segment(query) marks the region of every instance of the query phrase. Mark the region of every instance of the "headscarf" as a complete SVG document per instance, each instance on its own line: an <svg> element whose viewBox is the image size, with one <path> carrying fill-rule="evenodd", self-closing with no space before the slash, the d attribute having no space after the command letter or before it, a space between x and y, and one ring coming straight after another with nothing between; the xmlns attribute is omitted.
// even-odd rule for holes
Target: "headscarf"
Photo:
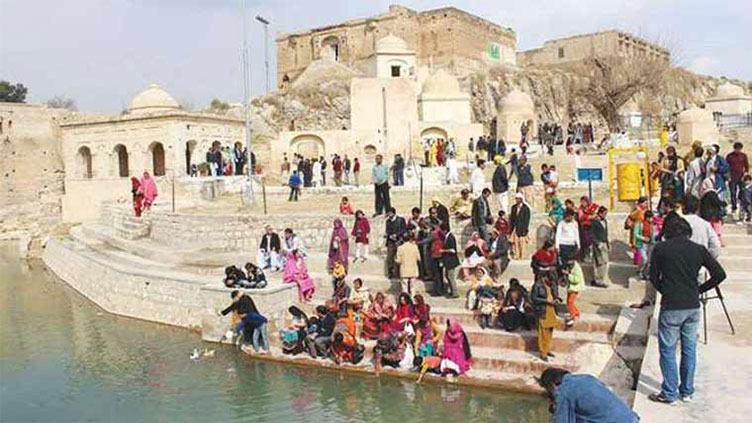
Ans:
<svg viewBox="0 0 752 423"><path fill-rule="evenodd" d="M449 359L460 367L460 373L465 373L470 367L472 356L468 339L459 321L455 319L448 319L448 328L444 334L444 351L443 358Z"/></svg>
<svg viewBox="0 0 752 423"><path fill-rule="evenodd" d="M430 311L431 307L425 302L423 296L417 293L414 298L414 310L415 316L418 320L425 321L430 321Z"/></svg>
<svg viewBox="0 0 752 423"><path fill-rule="evenodd" d="M348 270L349 245L349 237L346 228L345 228L341 219L338 218L334 220L334 227L330 241L328 258L328 266L333 269L336 263L341 263L345 270ZM338 248L334 248L338 237Z"/></svg>
<svg viewBox="0 0 752 423"><path fill-rule="evenodd" d="M137 196L140 185L139 179L135 177L131 177L132 193Z"/></svg>

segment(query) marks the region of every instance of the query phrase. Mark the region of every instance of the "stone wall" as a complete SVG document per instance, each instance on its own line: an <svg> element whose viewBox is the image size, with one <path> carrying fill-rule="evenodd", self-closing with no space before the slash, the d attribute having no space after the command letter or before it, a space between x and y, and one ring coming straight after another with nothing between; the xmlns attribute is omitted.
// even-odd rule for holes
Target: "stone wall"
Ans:
<svg viewBox="0 0 752 423"><path fill-rule="evenodd" d="M354 19L330 26L281 35L277 39L277 86L282 87L285 80L294 81L309 64L316 60L325 59L331 54L332 45L337 45L337 61L362 72L367 72L367 59L374 54L377 40L391 34L403 39L416 54L418 65L448 67L459 70L467 68L475 70L499 63L515 63L516 34L510 28L505 28L453 7L449 7L419 12L400 6L391 6L387 13L363 19ZM503 51L501 59L497 62L488 57L489 44L497 43Z"/></svg>
<svg viewBox="0 0 752 423"><path fill-rule="evenodd" d="M40 105L13 103L0 103L0 205L0 239L13 239L31 237L39 237L61 222L61 204L60 199L64 191L63 186L64 170L61 156L59 131L57 124L71 117L71 112L63 109L55 109Z"/></svg>
<svg viewBox="0 0 752 423"><path fill-rule="evenodd" d="M229 326L229 317L220 317L216 314L230 303L230 290L201 277L137 267L112 261L66 238L53 238L47 244L43 257L45 264L59 277L73 288L106 311L118 315L198 330L204 329L215 339ZM252 290L252 296L257 306L270 320L280 318L285 310L297 300L297 292L293 285L279 285L261 290Z"/></svg>

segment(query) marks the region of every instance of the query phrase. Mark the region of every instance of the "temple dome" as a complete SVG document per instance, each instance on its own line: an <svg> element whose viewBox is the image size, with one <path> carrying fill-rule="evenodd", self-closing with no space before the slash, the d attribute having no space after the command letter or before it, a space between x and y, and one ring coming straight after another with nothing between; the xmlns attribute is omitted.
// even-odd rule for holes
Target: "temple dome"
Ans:
<svg viewBox="0 0 752 423"><path fill-rule="evenodd" d="M453 76L444 70L441 69L431 75L423 82L422 89L422 94L424 95L428 94L433 95L454 95L461 94L460 86L458 80Z"/></svg>
<svg viewBox="0 0 752 423"><path fill-rule="evenodd" d="M733 84L729 82L725 82L716 89L715 98L734 98L745 97L744 89L737 85Z"/></svg>
<svg viewBox="0 0 752 423"><path fill-rule="evenodd" d="M128 109L130 113L150 113L163 111L176 110L180 108L180 107L176 100L168 93L162 89L156 84L151 84L146 90L140 93L133 98Z"/></svg>
<svg viewBox="0 0 752 423"><path fill-rule="evenodd" d="M711 111L697 107L693 107L680 113L677 118L677 123L713 123L713 116Z"/></svg>
<svg viewBox="0 0 752 423"><path fill-rule="evenodd" d="M520 110L530 111L534 110L534 103L530 95L516 88L515 88L501 100L499 106L502 111L522 111Z"/></svg>
<svg viewBox="0 0 752 423"><path fill-rule="evenodd" d="M414 53L409 48L406 42L402 39L390 34L376 41L376 52L380 54L397 54Z"/></svg>

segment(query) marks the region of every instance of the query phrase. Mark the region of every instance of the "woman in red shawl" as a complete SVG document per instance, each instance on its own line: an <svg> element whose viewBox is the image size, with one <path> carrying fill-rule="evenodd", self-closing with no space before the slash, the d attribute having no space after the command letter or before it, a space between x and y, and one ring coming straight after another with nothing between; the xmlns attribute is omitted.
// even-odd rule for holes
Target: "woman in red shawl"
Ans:
<svg viewBox="0 0 752 423"><path fill-rule="evenodd" d="M414 322L415 318L414 306L412 300L408 294L403 292L399 296L398 304L396 310L395 316L393 320L393 327L395 331L400 332L404 331L407 324Z"/></svg>
<svg viewBox="0 0 752 423"><path fill-rule="evenodd" d="M382 292L378 292L375 297L373 302L369 308L363 314L363 318L362 337L366 339L377 339L381 333L387 333L391 331L391 322L394 315L394 308L385 301L385 297Z"/></svg>
<svg viewBox="0 0 752 423"><path fill-rule="evenodd" d="M444 164L445 159L444 154L444 144L443 140L439 140L437 143L437 152L436 157L438 166L443 166Z"/></svg>
<svg viewBox="0 0 752 423"><path fill-rule="evenodd" d="M447 319L447 329L444 334L442 358L450 361L457 365L460 375L465 373L470 369L472 358L471 350L468 339L459 321L454 319Z"/></svg>
<svg viewBox="0 0 752 423"><path fill-rule="evenodd" d="M423 296L419 294L414 296L414 313L416 321L431 321L430 313L431 307L425 301Z"/></svg>
<svg viewBox="0 0 752 423"><path fill-rule="evenodd" d="M553 280L557 280L556 273L557 255L554 242L549 239L545 241L543 246L532 256L531 265L535 277L537 278L543 275L550 275Z"/></svg>
<svg viewBox="0 0 752 423"><path fill-rule="evenodd" d="M131 177L132 190L131 188L132 196L133 206L136 217L140 217L142 212L143 203L144 197L140 190L140 184L139 180L135 177Z"/></svg>
<svg viewBox="0 0 752 423"><path fill-rule="evenodd" d="M336 263L340 263L346 271L348 270L349 248L349 237L341 219L335 219L333 224L334 226L329 246L328 259L327 265L330 272Z"/></svg>
<svg viewBox="0 0 752 423"><path fill-rule="evenodd" d="M594 202L592 202L588 196L582 196L580 200L580 206L577 211L577 220L579 224L580 243L581 249L583 252L583 258L586 254L584 252L588 251L589 248L592 243L592 230L591 232L592 223L597 214L599 205Z"/></svg>

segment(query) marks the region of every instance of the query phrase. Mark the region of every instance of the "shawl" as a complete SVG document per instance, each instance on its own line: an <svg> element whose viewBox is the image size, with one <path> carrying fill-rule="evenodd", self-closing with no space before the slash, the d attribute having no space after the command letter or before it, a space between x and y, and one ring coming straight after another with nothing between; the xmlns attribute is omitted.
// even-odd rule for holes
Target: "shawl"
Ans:
<svg viewBox="0 0 752 423"><path fill-rule="evenodd" d="M415 296L414 310L415 318L422 321L430 322L430 313L431 307L427 303L426 304L422 295L419 294Z"/></svg>
<svg viewBox="0 0 752 423"><path fill-rule="evenodd" d="M368 236L370 232L370 225L366 217L361 218L356 218L353 227L351 234L355 237L357 243L361 243L368 244Z"/></svg>
<svg viewBox="0 0 752 423"><path fill-rule="evenodd" d="M147 202L151 203L158 195L157 188L155 181L150 177L148 173L145 173L140 182L140 191L144 196Z"/></svg>
<svg viewBox="0 0 752 423"><path fill-rule="evenodd" d="M334 227L329 246L328 260L327 264L331 270L338 261L347 271L348 267L349 247L349 237L346 229L340 219L334 219Z"/></svg>
<svg viewBox="0 0 752 423"><path fill-rule="evenodd" d="M304 298L313 294L315 290L314 282L308 273L304 259L300 256L296 257L292 252L288 252L283 277L284 283L295 283L298 287L300 300L303 300Z"/></svg>
<svg viewBox="0 0 752 423"><path fill-rule="evenodd" d="M465 333L459 321L454 319L448 319L448 328L444 335L444 352L442 358L447 359L457 364L460 370L460 374L463 374L469 370L471 363L470 361L472 357L470 347Z"/></svg>

